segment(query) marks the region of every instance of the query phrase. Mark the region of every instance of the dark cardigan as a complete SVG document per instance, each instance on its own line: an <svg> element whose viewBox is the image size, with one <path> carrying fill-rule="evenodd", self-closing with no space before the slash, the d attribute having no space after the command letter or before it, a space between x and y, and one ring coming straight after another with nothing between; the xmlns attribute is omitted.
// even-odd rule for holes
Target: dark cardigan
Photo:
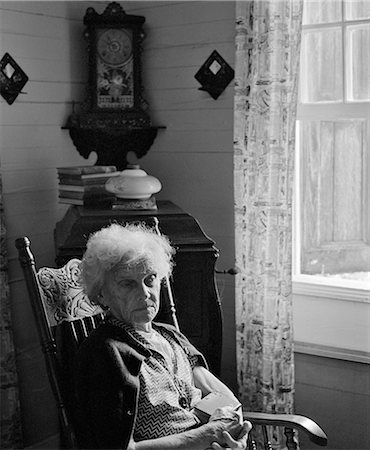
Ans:
<svg viewBox="0 0 370 450"><path fill-rule="evenodd" d="M139 374L142 362L152 353L127 331L109 323L102 323L81 346L77 354L74 377L75 381L75 393L74 420L78 440L80 448L93 449L126 449L133 433L137 412L137 406L139 390ZM189 356L200 356L200 364L206 365L204 358L187 339L172 326L164 324L154 324L154 326L163 327L171 333L179 344Z"/></svg>

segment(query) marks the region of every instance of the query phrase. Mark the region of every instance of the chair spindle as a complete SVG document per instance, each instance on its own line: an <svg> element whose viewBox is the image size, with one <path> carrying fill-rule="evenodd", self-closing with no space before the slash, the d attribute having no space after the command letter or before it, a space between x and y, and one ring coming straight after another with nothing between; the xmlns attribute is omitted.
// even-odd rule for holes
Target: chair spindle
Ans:
<svg viewBox="0 0 370 450"><path fill-rule="evenodd" d="M298 441L296 437L296 434L293 428L284 427L284 433L286 437L286 445L288 450L298 450L299 448Z"/></svg>
<svg viewBox="0 0 370 450"><path fill-rule="evenodd" d="M272 450L272 446L268 435L268 431L266 425L262 425L262 431L264 443L264 449L267 450Z"/></svg>

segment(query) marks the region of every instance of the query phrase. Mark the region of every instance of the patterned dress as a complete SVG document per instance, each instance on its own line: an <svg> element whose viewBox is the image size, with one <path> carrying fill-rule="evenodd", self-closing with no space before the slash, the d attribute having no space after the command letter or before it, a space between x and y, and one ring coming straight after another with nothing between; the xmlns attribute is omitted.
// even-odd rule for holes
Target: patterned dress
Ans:
<svg viewBox="0 0 370 450"><path fill-rule="evenodd" d="M193 367L199 363L198 357L191 357L179 344L168 331L153 324L153 329L151 333L138 332L131 327L114 319L109 320L115 324L125 328L140 342L151 351L151 355L142 364L139 376L140 386L137 417L134 432L134 441L158 438L185 431L199 425L199 419L190 411L200 399L202 395L201 391L194 386L192 371Z"/></svg>

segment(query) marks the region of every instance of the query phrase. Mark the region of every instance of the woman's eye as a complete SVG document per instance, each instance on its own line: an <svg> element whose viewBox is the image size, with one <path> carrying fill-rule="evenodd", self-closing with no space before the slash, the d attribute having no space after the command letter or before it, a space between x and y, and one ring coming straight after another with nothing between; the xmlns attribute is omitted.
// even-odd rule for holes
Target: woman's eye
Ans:
<svg viewBox="0 0 370 450"><path fill-rule="evenodd" d="M152 274L147 277L146 276L145 282L144 280L146 286L151 287L153 286L155 281L157 277L156 274Z"/></svg>
<svg viewBox="0 0 370 450"><path fill-rule="evenodd" d="M132 288L134 285L134 281L132 280L121 280L119 283L120 286L126 288Z"/></svg>

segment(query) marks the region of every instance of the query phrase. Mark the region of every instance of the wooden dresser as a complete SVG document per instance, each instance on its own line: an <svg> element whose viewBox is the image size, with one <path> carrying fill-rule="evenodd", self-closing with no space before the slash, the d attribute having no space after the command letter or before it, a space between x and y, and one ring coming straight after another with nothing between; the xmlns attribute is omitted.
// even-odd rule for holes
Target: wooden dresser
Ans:
<svg viewBox="0 0 370 450"><path fill-rule="evenodd" d="M154 211L121 211L106 209L87 209L80 206L71 206L61 221L56 224L55 234L56 256L56 262L59 267L73 257L82 258L88 236L92 233L113 222L122 223L142 221L149 225L153 225L153 217L157 217L160 231L169 237L172 245L176 248L175 265L172 278L172 290L177 312L180 329L205 356L213 373L220 375L222 340L222 320L221 307L215 280L215 264L219 251L215 248L214 243L204 232L196 219L169 201L157 201L158 209ZM168 322L167 294L163 292L161 301L163 305L156 320Z"/></svg>

